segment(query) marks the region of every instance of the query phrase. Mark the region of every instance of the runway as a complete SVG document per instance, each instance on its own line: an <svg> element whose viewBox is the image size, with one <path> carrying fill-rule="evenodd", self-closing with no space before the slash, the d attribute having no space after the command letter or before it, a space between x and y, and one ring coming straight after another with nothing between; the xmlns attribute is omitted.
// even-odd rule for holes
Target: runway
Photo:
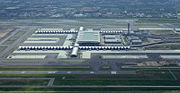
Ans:
<svg viewBox="0 0 180 93"><path fill-rule="evenodd" d="M136 74L136 71L0 71L0 74Z"/></svg>

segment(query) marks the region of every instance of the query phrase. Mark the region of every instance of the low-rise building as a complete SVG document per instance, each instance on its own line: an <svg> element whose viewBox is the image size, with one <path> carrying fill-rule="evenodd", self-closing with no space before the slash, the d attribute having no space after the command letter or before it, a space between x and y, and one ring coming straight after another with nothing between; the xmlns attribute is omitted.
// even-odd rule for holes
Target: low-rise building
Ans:
<svg viewBox="0 0 180 93"><path fill-rule="evenodd" d="M137 45L142 44L142 40L138 39L140 40L133 40L131 41L132 45Z"/></svg>
<svg viewBox="0 0 180 93"><path fill-rule="evenodd" d="M105 41L103 42L108 43L121 43L121 39L105 39Z"/></svg>

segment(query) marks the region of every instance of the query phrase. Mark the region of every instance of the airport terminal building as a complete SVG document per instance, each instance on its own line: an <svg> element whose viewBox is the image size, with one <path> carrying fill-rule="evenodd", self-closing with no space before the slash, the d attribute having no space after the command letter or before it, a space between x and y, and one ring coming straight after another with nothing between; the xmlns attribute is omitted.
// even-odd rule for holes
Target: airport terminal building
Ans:
<svg viewBox="0 0 180 93"><path fill-rule="evenodd" d="M100 33L99 32L89 31L82 31L78 33L77 42L80 46L96 46L100 45Z"/></svg>

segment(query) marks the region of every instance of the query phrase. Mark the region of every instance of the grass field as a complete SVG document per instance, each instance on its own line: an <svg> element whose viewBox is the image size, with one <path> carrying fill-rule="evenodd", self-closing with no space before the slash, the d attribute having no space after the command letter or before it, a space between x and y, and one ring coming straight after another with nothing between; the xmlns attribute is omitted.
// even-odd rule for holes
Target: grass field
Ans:
<svg viewBox="0 0 180 93"><path fill-rule="evenodd" d="M20 74L3 74L5 75L0 74L0 78L55 78L55 80L53 84L54 86L71 85L83 85L81 86L93 85L97 86L98 85L112 85L117 86L115 85L126 86L145 86L143 85L150 86L180 86L180 69L123 69L126 70L136 70L137 72L137 74L115 74L117 75L103 74L99 75L95 74L84 75L64 74ZM164 88L115 88L117 87L111 88L80 88L76 87L78 88L10 88L12 89L4 88L0 88L2 90L19 90L36 91L40 91L38 90L45 91L69 91L73 90L84 91L92 90L97 91L105 91L103 90L110 91L117 91L122 90L120 91L133 90L159 90L163 89L164 91ZM167 90L170 89L179 89L177 88L166 88ZM34 84L33 81L32 84Z"/></svg>
<svg viewBox="0 0 180 93"><path fill-rule="evenodd" d="M172 19L158 18L142 18L138 20L137 23L179 23L180 21L180 19Z"/></svg>
<svg viewBox="0 0 180 93"><path fill-rule="evenodd" d="M0 85L47 85L49 81L50 80L41 79L43 80L37 79L39 80L33 79L0 79Z"/></svg>
<svg viewBox="0 0 180 93"><path fill-rule="evenodd" d="M7 46L0 46L0 52L1 52L7 48Z"/></svg>
<svg viewBox="0 0 180 93"><path fill-rule="evenodd" d="M163 35L176 34L171 30L157 30L155 31L149 31L151 34L156 35Z"/></svg>
<svg viewBox="0 0 180 93"><path fill-rule="evenodd" d="M88 71L91 69L89 68L0 68L1 71Z"/></svg>
<svg viewBox="0 0 180 93"><path fill-rule="evenodd" d="M133 90L135 91L131 90L133 91L65 91L67 92L63 91L39 91L37 92L33 91L27 92L29 91L23 92L25 91L12 91L14 92L10 91L8 92L7 90L6 92L0 91L0 93L65 93L63 92L68 93L179 93L180 91L176 90L166 90L168 91L164 90L160 90L148 91L137 91Z"/></svg>
<svg viewBox="0 0 180 93"><path fill-rule="evenodd" d="M101 70L106 71L107 70L111 70L111 67L109 66L103 66L102 65Z"/></svg>
<svg viewBox="0 0 180 93"><path fill-rule="evenodd" d="M90 68L89 65L3 65L5 66L0 66L0 68L83 68L81 67L86 68Z"/></svg>
<svg viewBox="0 0 180 93"><path fill-rule="evenodd" d="M179 93L178 89L176 88L170 88L172 89L168 88L77 88L79 87L75 88L37 88L33 87L35 88L0 88L1 91L6 91L5 93L9 93L7 91L13 91L11 90L18 91L26 91L22 93L34 93L34 92L31 92L33 91L37 91L39 92L35 92L36 93L47 93L43 91L52 91L49 93L54 93L54 92L56 93ZM178 91L172 91L172 92L169 90L176 90ZM124 92L120 92L119 92L120 91L122 91ZM119 91L118 92L114 92L117 91ZM127 92L128 90L130 92ZM162 90L160 91L157 90ZM54 91L59 91L57 92ZM20 93L22 92L17 92ZM123 91L127 91L125 92ZM44 92L41 92L42 91ZM59 92L60 91L62 92ZM168 92L165 92L166 91Z"/></svg>
<svg viewBox="0 0 180 93"><path fill-rule="evenodd" d="M149 50L154 49L171 49L169 50L173 49L171 50L176 50L180 49L180 44L170 44L168 45L161 45L153 46L145 48L146 49L151 49Z"/></svg>
<svg viewBox="0 0 180 93"><path fill-rule="evenodd" d="M45 66L41 66L35 65L37 66L29 65L9 65L7 66L0 66L0 71L87 71L91 70L90 66L79 66L81 65L69 66L68 65L66 66L61 65L57 66L59 65L53 66L54 65Z"/></svg>
<svg viewBox="0 0 180 93"><path fill-rule="evenodd" d="M6 74L4 75L0 75L0 78L55 78L54 86L55 85L180 85L180 83L176 83L179 81L177 80L175 80L171 73L170 74L169 70L140 70L136 72L138 73L136 74L128 75L128 74L110 75L105 74L103 75L78 75L68 74L64 75L50 74L52 75L33 74L29 75L29 74L10 75ZM180 72L175 70L172 70L172 71L177 78L180 78Z"/></svg>

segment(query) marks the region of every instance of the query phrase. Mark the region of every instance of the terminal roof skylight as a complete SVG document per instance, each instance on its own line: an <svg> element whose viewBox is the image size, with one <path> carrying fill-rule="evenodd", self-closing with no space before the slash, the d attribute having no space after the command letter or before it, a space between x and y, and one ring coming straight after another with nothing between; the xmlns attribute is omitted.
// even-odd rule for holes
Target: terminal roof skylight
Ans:
<svg viewBox="0 0 180 93"><path fill-rule="evenodd" d="M100 42L100 36L99 32L92 32L89 31L85 32L79 32L78 38L78 42L85 41L89 42L88 41Z"/></svg>

